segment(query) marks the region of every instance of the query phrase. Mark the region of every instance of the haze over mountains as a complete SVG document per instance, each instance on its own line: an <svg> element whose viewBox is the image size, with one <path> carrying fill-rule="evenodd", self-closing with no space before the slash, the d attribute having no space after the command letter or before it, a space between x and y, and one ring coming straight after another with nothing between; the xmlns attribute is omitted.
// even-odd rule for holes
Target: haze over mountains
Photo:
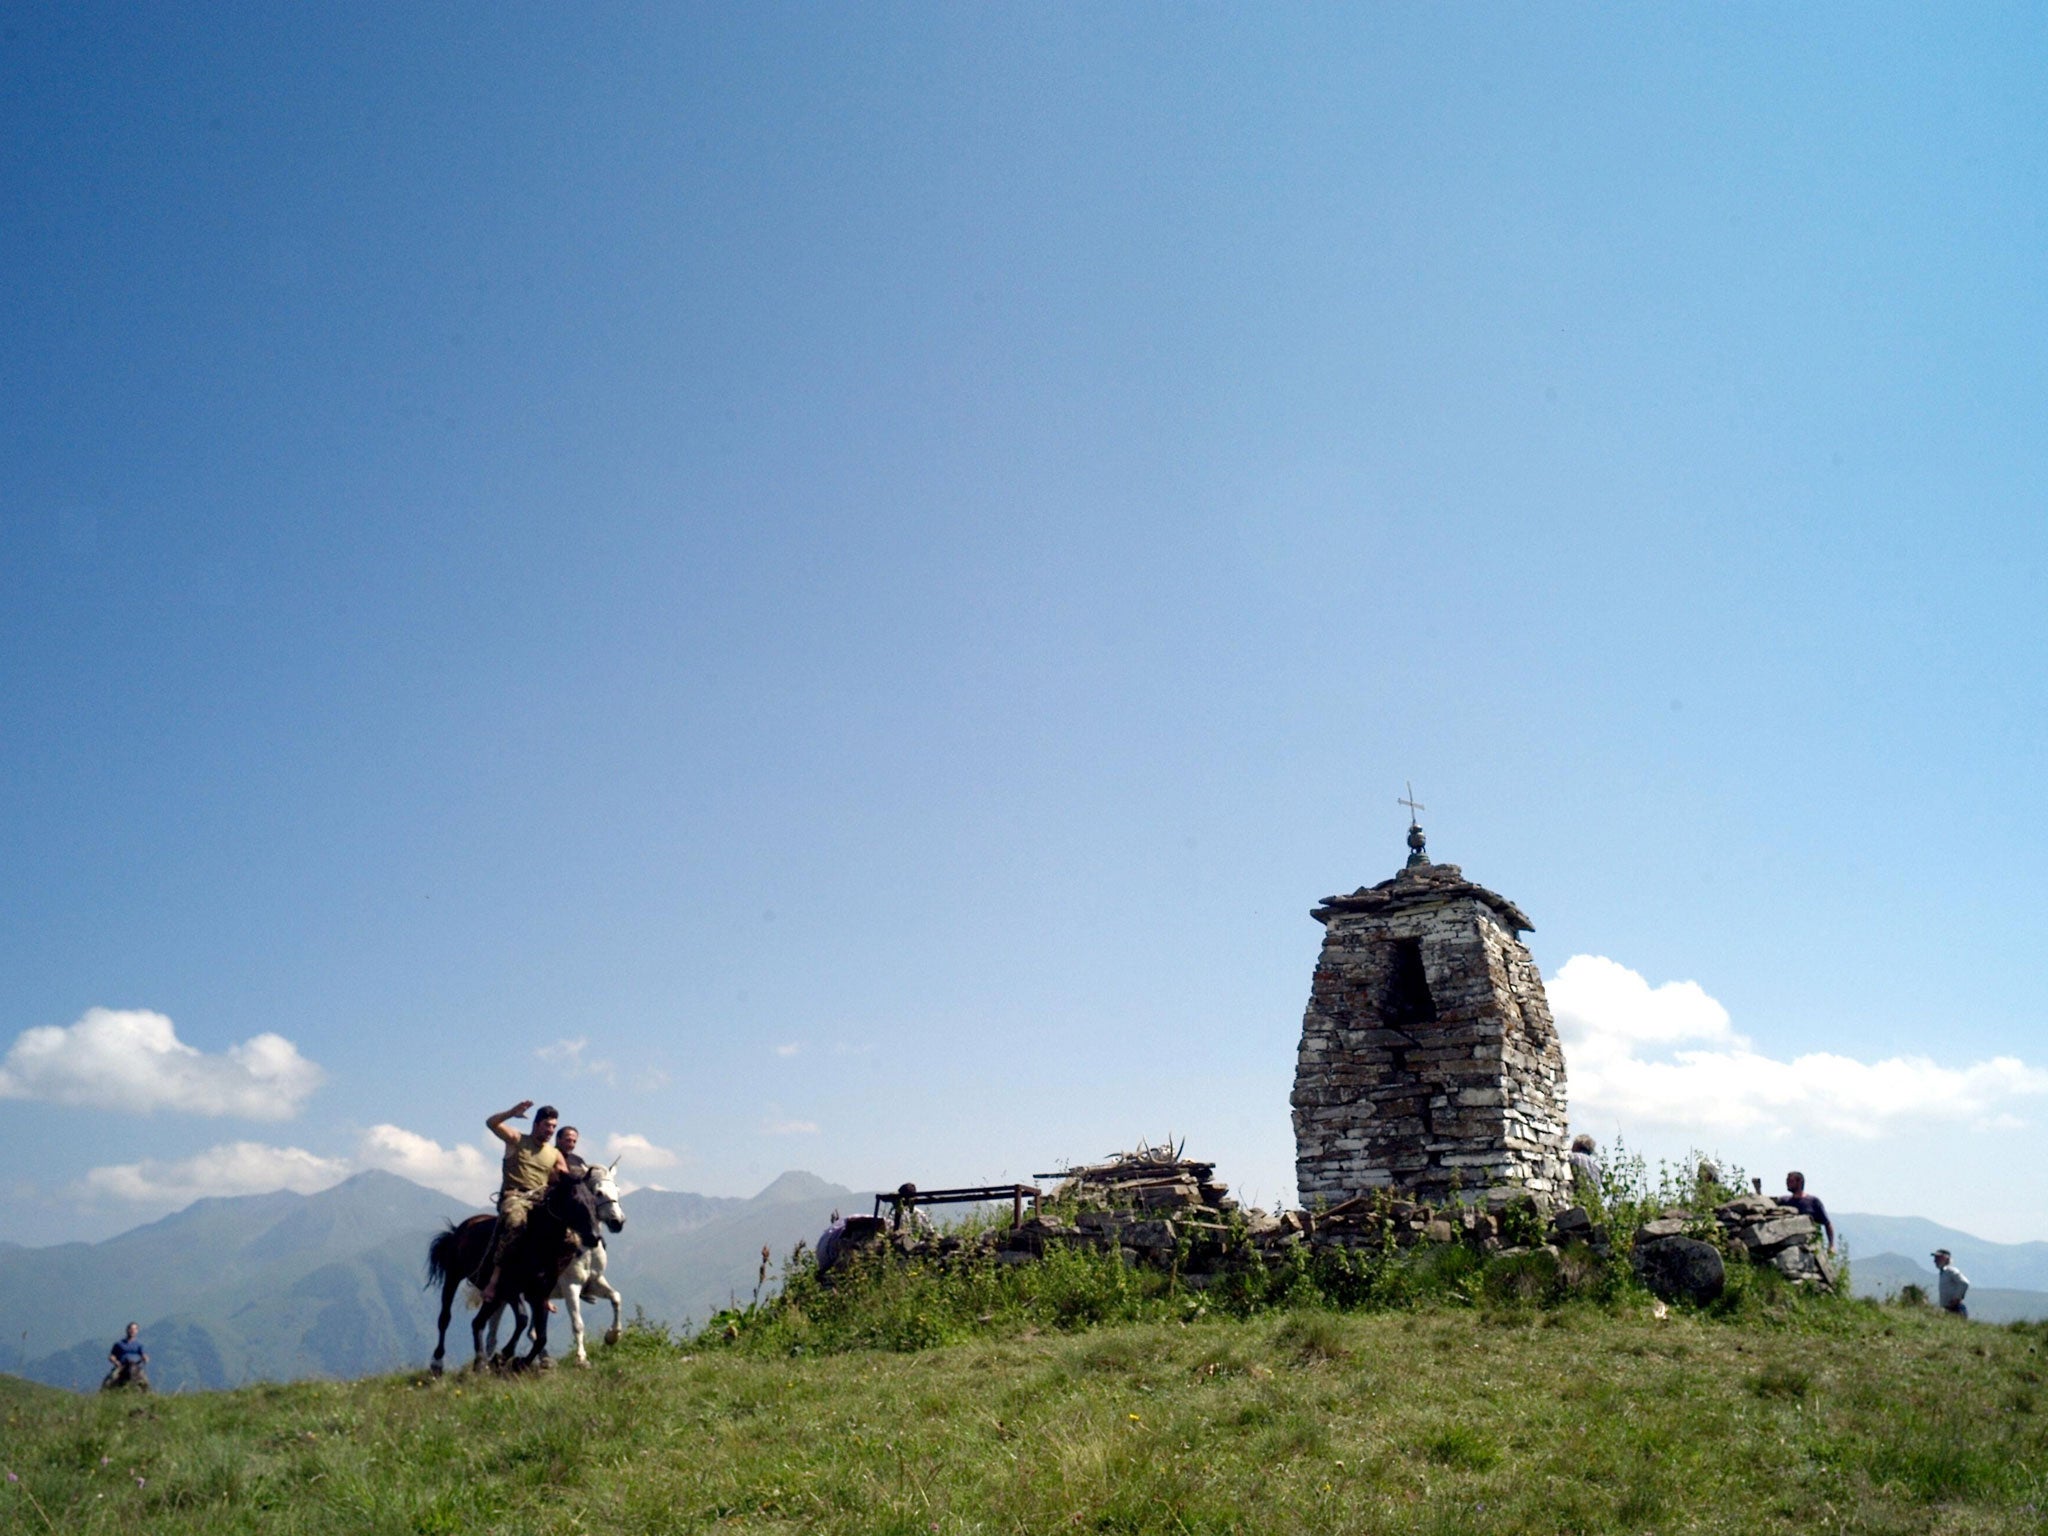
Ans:
<svg viewBox="0 0 2048 1536"><path fill-rule="evenodd" d="M0 1349L0 1366L37 1381L82 1390L98 1385L111 1341L130 1318L142 1322L156 1384L163 1390L214 1389L260 1380L357 1376L423 1365L431 1354L437 1299L422 1287L426 1245L443 1224L473 1213L463 1204L392 1174L368 1171L315 1195L277 1193L209 1199L100 1243L33 1248L0 1245L0 1294L8 1298ZM792 1171L749 1199L641 1189L626 1199L627 1228L611 1241L611 1272L632 1311L674 1324L697 1321L754 1287L764 1243L778 1263L799 1238L815 1239L835 1207L851 1209L855 1192ZM451 1358L468 1360L467 1313L459 1310L450 1330ZM611 1316L606 1306L596 1313L599 1332Z"/></svg>

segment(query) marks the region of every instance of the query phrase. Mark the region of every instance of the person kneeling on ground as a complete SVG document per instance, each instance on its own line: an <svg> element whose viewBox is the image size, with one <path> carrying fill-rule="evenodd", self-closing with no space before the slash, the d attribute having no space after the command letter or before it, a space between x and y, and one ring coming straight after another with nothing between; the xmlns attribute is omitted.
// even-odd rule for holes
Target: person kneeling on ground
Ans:
<svg viewBox="0 0 2048 1536"><path fill-rule="evenodd" d="M1950 1262L1951 1256L1947 1249L1938 1249L1931 1256L1938 1272L1938 1301L1942 1309L1967 1320L1969 1314L1963 1300L1969 1289L1969 1280Z"/></svg>
<svg viewBox="0 0 2048 1536"><path fill-rule="evenodd" d="M108 1358L111 1368L102 1385L102 1390L112 1390L131 1386L145 1392L151 1390L146 1372L147 1352L139 1339L139 1325L132 1321L127 1324L123 1337L112 1344Z"/></svg>

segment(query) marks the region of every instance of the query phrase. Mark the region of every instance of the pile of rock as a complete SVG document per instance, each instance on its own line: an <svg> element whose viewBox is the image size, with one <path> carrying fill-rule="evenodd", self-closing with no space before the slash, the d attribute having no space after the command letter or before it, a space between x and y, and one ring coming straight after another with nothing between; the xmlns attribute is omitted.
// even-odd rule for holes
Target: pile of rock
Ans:
<svg viewBox="0 0 2048 1536"><path fill-rule="evenodd" d="M1604 1256L1611 1251L1608 1231L1581 1205L1552 1212L1530 1191L1504 1184L1467 1197L1429 1200L1382 1187L1322 1208L1273 1214L1242 1208L1215 1176L1215 1164L1181 1157L1178 1147L1140 1148L1043 1178L1057 1179L1044 1213L1014 1226L989 1227L970 1238L934 1230L920 1218L895 1231L864 1217L858 1235L847 1222L849 1244L886 1246L903 1254L943 1262L991 1252L1000 1264L1033 1263L1055 1245L1120 1255L1125 1263L1174 1273L1189 1288L1200 1289L1227 1275L1286 1261L1289 1251L1301 1248L1376 1251L1462 1245L1480 1254L1561 1253L1580 1245ZM1715 1208L1711 1217L1680 1207L1668 1208L1636 1229L1631 1247L1635 1271L1656 1295L1703 1304L1719 1296L1727 1284L1724 1254L1771 1266L1797 1283L1832 1289L1836 1277L1810 1219L1761 1195L1742 1195Z"/></svg>
<svg viewBox="0 0 2048 1536"><path fill-rule="evenodd" d="M1182 1158L1176 1149L1141 1146L1096 1163L1064 1170L1052 1195L1052 1203L1073 1213L1072 1224L1037 1217L1002 1235L1000 1256L1004 1262L1022 1262L1043 1253L1049 1241L1120 1253L1127 1263L1179 1270L1184 1281L1197 1289L1248 1256L1234 1253L1238 1233L1274 1223L1262 1212L1253 1211L1236 1220L1239 1204L1215 1178L1215 1164Z"/></svg>
<svg viewBox="0 0 2048 1536"><path fill-rule="evenodd" d="M1142 1144L1134 1151L1117 1153L1100 1163L1070 1168L1061 1173L1053 1197L1055 1201L1113 1209L1181 1211L1203 1210L1219 1216L1238 1209L1238 1203L1229 1195L1228 1186L1214 1181L1215 1164L1186 1159L1172 1146L1156 1148Z"/></svg>
<svg viewBox="0 0 2048 1536"><path fill-rule="evenodd" d="M1836 1273L1824 1252L1814 1244L1818 1230L1809 1218L1763 1195L1745 1194L1714 1208L1711 1228L1700 1214L1678 1207L1668 1208L1636 1230L1632 1258L1638 1275L1653 1292L1665 1298L1704 1303L1722 1294L1727 1274L1722 1253L1743 1255L1752 1263L1774 1268L1797 1283L1832 1290Z"/></svg>
<svg viewBox="0 0 2048 1536"><path fill-rule="evenodd" d="M1272 1215L1257 1209L1241 1210L1209 1163L1182 1158L1176 1149L1143 1147L1059 1175L1051 1203L1073 1214L1070 1223L1037 1218L999 1236L1004 1262L1026 1262L1055 1241L1121 1253L1126 1262L1177 1271L1195 1289L1232 1270L1280 1260L1291 1246L1374 1251L1461 1243L1487 1254L1585 1243L1605 1253L1608 1234L1579 1206L1552 1215L1526 1190L1511 1186L1493 1187L1466 1199L1429 1201L1387 1189L1373 1189L1331 1206Z"/></svg>
<svg viewBox="0 0 2048 1536"><path fill-rule="evenodd" d="M1769 1265L1796 1282L1832 1290L1835 1280L1833 1265L1816 1241L1818 1230L1812 1219L1761 1194L1748 1194L1716 1207L1715 1219L1725 1235L1730 1252L1743 1251L1754 1264Z"/></svg>

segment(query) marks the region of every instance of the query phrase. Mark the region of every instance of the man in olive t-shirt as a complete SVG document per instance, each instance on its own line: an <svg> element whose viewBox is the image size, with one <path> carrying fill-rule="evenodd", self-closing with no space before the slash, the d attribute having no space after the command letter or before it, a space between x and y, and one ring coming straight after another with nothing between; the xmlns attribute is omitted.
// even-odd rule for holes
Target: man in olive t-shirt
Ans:
<svg viewBox="0 0 2048 1536"><path fill-rule="evenodd" d="M496 1228L492 1248L478 1272L487 1275L480 1288L484 1305L492 1304L503 1258L517 1238L534 1206L544 1197L549 1184L565 1167L561 1152L551 1143L559 1116L553 1105L542 1105L535 1114L531 1131L523 1134L505 1123L523 1117L534 1105L530 1098L486 1120L487 1128L505 1144Z"/></svg>

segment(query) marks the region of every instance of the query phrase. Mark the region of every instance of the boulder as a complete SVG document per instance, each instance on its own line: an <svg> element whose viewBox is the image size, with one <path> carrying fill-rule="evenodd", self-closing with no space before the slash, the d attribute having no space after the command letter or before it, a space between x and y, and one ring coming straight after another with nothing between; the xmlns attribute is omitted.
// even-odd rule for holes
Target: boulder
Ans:
<svg viewBox="0 0 2048 1536"><path fill-rule="evenodd" d="M1666 1238L1686 1235L1689 1222L1680 1218L1664 1216L1643 1224L1637 1231L1634 1242L1638 1247Z"/></svg>
<svg viewBox="0 0 2048 1536"><path fill-rule="evenodd" d="M1784 1209L1771 1197L1746 1193L1716 1208L1714 1215L1725 1224L1738 1225L1774 1217Z"/></svg>
<svg viewBox="0 0 2048 1536"><path fill-rule="evenodd" d="M1812 1221L1804 1215L1794 1214L1780 1218L1738 1228L1737 1235L1753 1258L1761 1259L1773 1256L1785 1248L1796 1245L1803 1247L1811 1240L1815 1230Z"/></svg>
<svg viewBox="0 0 2048 1536"><path fill-rule="evenodd" d="M1764 1261L1788 1277L1797 1281L1818 1280L1820 1276L1819 1266L1810 1250L1797 1244L1784 1247Z"/></svg>
<svg viewBox="0 0 2048 1536"><path fill-rule="evenodd" d="M1687 1301L1699 1306L1721 1295L1726 1283L1725 1265L1719 1252L1711 1243L1681 1235L1669 1235L1638 1245L1634 1257L1634 1266L1643 1283L1657 1296L1667 1301Z"/></svg>
<svg viewBox="0 0 2048 1536"><path fill-rule="evenodd" d="M1591 1230L1593 1224L1589 1213L1581 1206L1574 1205L1558 1213L1552 1223L1554 1231L1561 1236L1581 1236Z"/></svg>

